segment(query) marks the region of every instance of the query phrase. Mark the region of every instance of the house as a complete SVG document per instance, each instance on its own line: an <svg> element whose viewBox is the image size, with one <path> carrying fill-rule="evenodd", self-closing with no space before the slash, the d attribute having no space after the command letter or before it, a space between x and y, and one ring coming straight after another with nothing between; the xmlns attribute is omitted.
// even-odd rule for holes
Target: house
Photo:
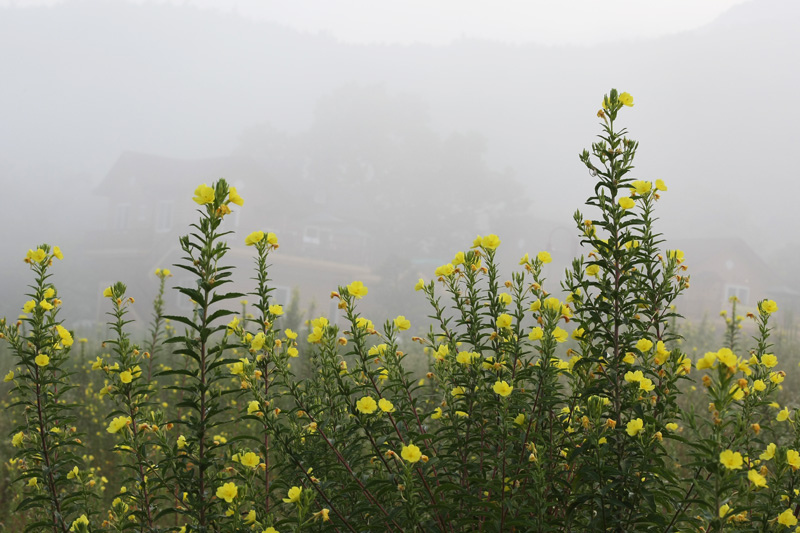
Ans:
<svg viewBox="0 0 800 533"><path fill-rule="evenodd" d="M233 233L227 237L230 249L224 263L238 267L230 290L246 293L253 290L254 249L244 245L245 236L256 229L278 234L280 248L271 254L270 278L274 281L273 299L278 303L288 305L293 287L299 287L302 306L309 308L314 303L316 313L335 316L338 310L330 302L330 292L357 279L365 283L376 282L378 278L360 262L366 249L367 234L334 216L301 215L302 197L287 188L252 158L235 156L195 159L180 159L139 153L127 152L122 154L95 191L103 206L93 227L87 231L82 246L85 292L96 295L95 311L85 319L103 320L108 307L101 295L103 288L118 280L127 284L128 294L137 298L132 317L141 326L149 320L150 306L159 282L153 273L156 268L170 268L174 276L168 280L168 287L194 284L193 275L175 266L183 259L178 237L192 231L190 225L198 220L197 205L191 199L196 186L224 177L246 199L243 207L232 206L233 212L225 218L222 229ZM171 290L164 296L168 313L191 313L192 304L183 294Z"/></svg>
<svg viewBox="0 0 800 533"><path fill-rule="evenodd" d="M800 299L797 292L789 288L789 284L782 280L772 268L741 239L735 238L717 238L713 239L690 239L670 241L668 248L684 250L687 272L690 276L690 286L678 300L678 310L685 316L693 318L701 318L705 315L717 315L720 310L729 308L729 299L735 295L740 301L739 309L742 315L748 312L756 312L758 301L768 298L777 301L781 309L787 311L799 309Z"/></svg>

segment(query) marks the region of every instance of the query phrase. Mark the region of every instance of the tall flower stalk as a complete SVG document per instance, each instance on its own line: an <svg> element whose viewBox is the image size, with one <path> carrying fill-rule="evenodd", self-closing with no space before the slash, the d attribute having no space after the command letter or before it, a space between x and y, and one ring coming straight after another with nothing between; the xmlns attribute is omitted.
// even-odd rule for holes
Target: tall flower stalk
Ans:
<svg viewBox="0 0 800 533"><path fill-rule="evenodd" d="M222 400L226 390L222 383L227 377L223 366L236 360L226 358L228 345L223 318L237 313L221 306L224 302L243 297L242 293L222 292L220 288L231 282L232 266L223 265L222 261L229 248L224 238L228 233L219 229L224 216L231 212L230 203L241 205L241 197L222 178L211 187L203 185L196 189L194 200L199 206L200 222L193 225L195 232L179 238L184 260L175 266L192 274L195 280L194 285L176 288L193 302L197 310L193 318L182 316L166 316L170 320L185 325L184 335L170 337L166 342L180 345L175 353L184 356L189 362L188 368L162 371L160 375L180 374L188 378L181 388L185 396L178 406L185 409L185 417L173 421L176 426L186 429L184 453L173 456L173 474L181 501L175 510L187 517L195 530L202 532L214 530L226 511L214 493L220 488L226 442L214 438L213 433L224 423L222 417L227 408Z"/></svg>

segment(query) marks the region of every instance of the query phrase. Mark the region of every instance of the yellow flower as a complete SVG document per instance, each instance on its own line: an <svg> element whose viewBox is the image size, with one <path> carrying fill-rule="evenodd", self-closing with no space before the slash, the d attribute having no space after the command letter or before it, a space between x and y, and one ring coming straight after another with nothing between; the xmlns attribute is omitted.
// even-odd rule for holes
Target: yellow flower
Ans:
<svg viewBox="0 0 800 533"><path fill-rule="evenodd" d="M563 329L559 327L555 327L552 333L553 337L557 342L561 343L566 342L568 336L567 332Z"/></svg>
<svg viewBox="0 0 800 533"><path fill-rule="evenodd" d="M25 313L29 313L33 311L35 309L36 305L36 301L34 300L30 300L23 305L23 310Z"/></svg>
<svg viewBox="0 0 800 533"><path fill-rule="evenodd" d="M501 241L497 235L492 234L487 236L486 236L481 239L481 246L486 249L495 250L501 243Z"/></svg>
<svg viewBox="0 0 800 533"><path fill-rule="evenodd" d="M331 521L329 515L330 511L331 510L327 508L323 508L318 512L313 515L315 519L318 518L322 518L323 522Z"/></svg>
<svg viewBox="0 0 800 533"><path fill-rule="evenodd" d="M540 251L537 255L537 257L541 263L546 264L551 263L552 259L551 254L546 251Z"/></svg>
<svg viewBox="0 0 800 533"><path fill-rule="evenodd" d="M727 348L721 348L717 353L717 357L720 362L724 364L728 367L732 369L737 367L738 362L738 358L733 354L731 350Z"/></svg>
<svg viewBox="0 0 800 533"><path fill-rule="evenodd" d="M638 370L634 372L628 371L624 376L624 380L629 383L640 382L644 377L642 371Z"/></svg>
<svg viewBox="0 0 800 533"><path fill-rule="evenodd" d="M635 205L635 201L632 199L628 197L621 197L618 202L621 207L626 210L633 208Z"/></svg>
<svg viewBox="0 0 800 533"><path fill-rule="evenodd" d="M381 356L385 354L388 345L384 343L371 347L368 351L368 356Z"/></svg>
<svg viewBox="0 0 800 533"><path fill-rule="evenodd" d="M131 382L132 380L132 376L131 372L126 370L127 371L124 371L119 374L120 380L123 383L127 384Z"/></svg>
<svg viewBox="0 0 800 533"><path fill-rule="evenodd" d="M531 341L540 340L543 336L543 331L541 327L536 326L535 328L534 326L528 336Z"/></svg>
<svg viewBox="0 0 800 533"><path fill-rule="evenodd" d="M4 382L9 382L13 380L14 378L14 372L10 370L4 377Z"/></svg>
<svg viewBox="0 0 800 533"><path fill-rule="evenodd" d="M513 299L511 295L507 293L502 293L498 295L498 300L504 307L509 305L512 303Z"/></svg>
<svg viewBox="0 0 800 533"><path fill-rule="evenodd" d="M439 419L442 417L443 413L441 407L437 407L431 415L432 420L433 419Z"/></svg>
<svg viewBox="0 0 800 533"><path fill-rule="evenodd" d="M126 416L121 416L113 418L107 429L107 433L117 433L121 429L127 426L131 422L131 418Z"/></svg>
<svg viewBox="0 0 800 533"><path fill-rule="evenodd" d="M512 317L505 313L499 315L497 319L496 324L498 328L510 328L512 321Z"/></svg>
<svg viewBox="0 0 800 533"><path fill-rule="evenodd" d="M681 250L671 250L669 251L668 252L668 257L671 258L675 258L679 264L680 263L683 262L685 258L685 253Z"/></svg>
<svg viewBox="0 0 800 533"><path fill-rule="evenodd" d="M79 525L87 526L89 525L89 521L86 515L82 513L82 515L75 519L72 524L69 530L71 532L79 531L85 528L78 528Z"/></svg>
<svg viewBox="0 0 800 533"><path fill-rule="evenodd" d="M757 488L767 487L767 483L766 478L762 475L755 469L750 469L748 472L748 478L751 483Z"/></svg>
<svg viewBox="0 0 800 533"><path fill-rule="evenodd" d="M48 366L50 358L45 354L38 354L35 358L35 363L40 367Z"/></svg>
<svg viewBox="0 0 800 533"><path fill-rule="evenodd" d="M406 461L412 463L416 463L421 459L422 455L420 450L417 446L413 444L404 445L401 451L401 457Z"/></svg>
<svg viewBox="0 0 800 533"><path fill-rule="evenodd" d="M109 298L113 297L113 292L112 287L108 286L110 287L105 288L103 292L103 297L107 297Z"/></svg>
<svg viewBox="0 0 800 533"><path fill-rule="evenodd" d="M394 324L398 329L398 330L402 331L410 329L411 325L410 321L406 319L404 315L398 315L394 320Z"/></svg>
<svg viewBox="0 0 800 533"><path fill-rule="evenodd" d="M251 509L245 517L244 519L244 523L247 524L251 524L255 523L256 519L256 513L254 509Z"/></svg>
<svg viewBox="0 0 800 533"><path fill-rule="evenodd" d="M524 423L525 419L525 415L522 413L521 413L517 415L514 420L514 423L518 425L522 425Z"/></svg>
<svg viewBox="0 0 800 533"><path fill-rule="evenodd" d="M667 191L668 189L663 180L657 178L656 183L656 189L662 191Z"/></svg>
<svg viewBox="0 0 800 533"><path fill-rule="evenodd" d="M657 353L656 352L655 362L660 365L665 363L670 353L666 348L663 341L657 341L656 349ZM690 369L691 361L688 362Z"/></svg>
<svg viewBox="0 0 800 533"><path fill-rule="evenodd" d="M713 364L717 358L717 353L713 352L706 352L703 357L698 360L697 365L697 369L700 370L714 367Z"/></svg>
<svg viewBox="0 0 800 533"><path fill-rule="evenodd" d="M193 200L200 205L204 205L213 202L215 197L215 190L205 184L204 184L197 187L194 194Z"/></svg>
<svg viewBox="0 0 800 533"><path fill-rule="evenodd" d="M248 452L241 456L240 461L242 465L247 467L254 468L260 464L260 459L257 454L252 452Z"/></svg>
<svg viewBox="0 0 800 533"><path fill-rule="evenodd" d="M231 503L237 497L238 493L238 487L232 482L228 482L219 487L216 492L216 496L221 499L224 499L227 503Z"/></svg>
<svg viewBox="0 0 800 533"><path fill-rule="evenodd" d="M530 305L530 310L533 312L539 311L542 305L541 300L536 300Z"/></svg>
<svg viewBox="0 0 800 533"><path fill-rule="evenodd" d="M268 232L266 236L267 243L275 247L277 247L278 243L278 239L276 234L272 232Z"/></svg>
<svg viewBox="0 0 800 533"><path fill-rule="evenodd" d="M295 503L299 502L302 492L302 488L297 486L293 486L288 490L287 498L283 498L283 502L288 503Z"/></svg>
<svg viewBox="0 0 800 533"><path fill-rule="evenodd" d="M646 392L650 392L654 390L655 386L649 378L642 378L639 382L639 386L640 390L642 390Z"/></svg>
<svg viewBox="0 0 800 533"><path fill-rule="evenodd" d="M270 527L261 532L264 533L279 533L279 531L273 527L270 526Z"/></svg>
<svg viewBox="0 0 800 533"><path fill-rule="evenodd" d="M356 402L356 406L357 410L365 414L370 414L374 413L377 408L377 404L373 398L369 396L365 396Z"/></svg>
<svg viewBox="0 0 800 533"><path fill-rule="evenodd" d="M636 343L636 347L641 353L649 352L653 345L652 341L651 341L647 339L641 339Z"/></svg>
<svg viewBox="0 0 800 533"><path fill-rule="evenodd" d="M529 255L530 254L526 253L522 257L519 262L519 265L524 265L529 263L530 261Z"/></svg>
<svg viewBox="0 0 800 533"><path fill-rule="evenodd" d="M421 278L420 277L418 281L415 285L414 290L417 291L422 290L425 286L425 281Z"/></svg>
<svg viewBox="0 0 800 533"><path fill-rule="evenodd" d="M792 469L796 471L800 468L800 454L795 450L791 449L787 451L787 464L792 467Z"/></svg>
<svg viewBox="0 0 800 533"><path fill-rule="evenodd" d="M361 329L367 329L369 330L374 329L374 325L373 325L372 321L364 317L358 317L356 320L356 326Z"/></svg>
<svg viewBox="0 0 800 533"><path fill-rule="evenodd" d="M759 308L762 312L767 314L771 314L777 311L778 307L775 301L771 300L764 300L759 304Z"/></svg>
<svg viewBox="0 0 800 533"><path fill-rule="evenodd" d="M585 329L583 328L578 328L574 330L573 329L572 335L571 335L573 339L578 340L582 339L585 333Z"/></svg>
<svg viewBox="0 0 800 533"><path fill-rule="evenodd" d="M724 518L729 512L731 507L727 504L723 504L720 508L718 512L720 518Z"/></svg>
<svg viewBox="0 0 800 533"><path fill-rule="evenodd" d="M45 310L52 310L54 306L46 300L42 300L39 304L40 307Z"/></svg>
<svg viewBox="0 0 800 533"><path fill-rule="evenodd" d="M297 339L298 335L297 333L292 330L287 328L284 332L287 338L288 339L293 340Z"/></svg>
<svg viewBox="0 0 800 533"><path fill-rule="evenodd" d="M591 277L595 277L599 273L600 269L599 265L593 264L592 265L588 265L586 268L586 275Z"/></svg>
<svg viewBox="0 0 800 533"><path fill-rule="evenodd" d="M454 273L455 269L454 265L451 263L450 263L437 267L435 271L435 276L439 276L448 277Z"/></svg>
<svg viewBox="0 0 800 533"><path fill-rule="evenodd" d="M624 92L620 94L619 93L618 100L619 102L626 106L631 107L634 105L633 102L633 98L629 93L625 92Z"/></svg>
<svg viewBox="0 0 800 533"><path fill-rule="evenodd" d="M509 385L506 381L497 380L493 386L493 391L497 394L503 397L506 397L510 395L513 389L513 387Z"/></svg>
<svg viewBox="0 0 800 533"><path fill-rule="evenodd" d="M179 449L183 449L186 445L186 439L184 435L180 435L177 440L177 448Z"/></svg>
<svg viewBox="0 0 800 533"><path fill-rule="evenodd" d="M465 393L465 389L460 386L456 386L458 387L454 387L451 391L451 395L456 398L462 397Z"/></svg>
<svg viewBox="0 0 800 533"><path fill-rule="evenodd" d="M460 252L457 252L452 262L453 265L457 265L464 264L465 260L465 255L463 251L458 251Z"/></svg>
<svg viewBox="0 0 800 533"><path fill-rule="evenodd" d="M763 391L766 389L766 385L764 381L760 379L753 381L753 389L759 392Z"/></svg>
<svg viewBox="0 0 800 533"><path fill-rule="evenodd" d="M777 518L778 523L787 527L791 527L797 525L798 521L794 514L793 508L786 508Z"/></svg>
<svg viewBox="0 0 800 533"><path fill-rule="evenodd" d="M392 402L384 398L381 398L378 403L379 408L384 412L393 412L394 410L394 406Z"/></svg>
<svg viewBox="0 0 800 533"><path fill-rule="evenodd" d="M15 447L21 447L23 443L24 437L24 433L21 431L13 435L12 440L12 446Z"/></svg>
<svg viewBox="0 0 800 533"><path fill-rule="evenodd" d="M62 260L63 260L63 254L59 246L54 246L53 250L53 254L57 259Z"/></svg>
<svg viewBox="0 0 800 533"><path fill-rule="evenodd" d="M721 452L719 457L720 459L720 463L728 469L733 470L741 469L743 464L743 458L739 452L734 452L731 450L726 450Z"/></svg>
<svg viewBox="0 0 800 533"><path fill-rule="evenodd" d="M215 197L215 190L211 187L210 187L205 184L201 184L203 185L198 186L194 194L193 200L200 205L204 205L213 202Z"/></svg>
<svg viewBox="0 0 800 533"><path fill-rule="evenodd" d="M778 363L778 358L773 354L764 354L761 359L761 363L768 368L774 368Z"/></svg>
<svg viewBox="0 0 800 533"><path fill-rule="evenodd" d="M632 183L632 191L640 195L644 195L651 191L652 184L648 181L637 180Z"/></svg>
<svg viewBox="0 0 800 533"><path fill-rule="evenodd" d="M235 187L231 187L229 193L229 201L235 205L242 206L244 202L243 198L239 195Z"/></svg>
<svg viewBox="0 0 800 533"><path fill-rule="evenodd" d="M245 243L247 246L251 246L263 240L265 235L263 231L254 231L248 235L245 239Z"/></svg>
<svg viewBox="0 0 800 533"><path fill-rule="evenodd" d="M289 347L287 350L287 353L289 356L294 358L299 356L299 352L297 348L293 347Z"/></svg>
<svg viewBox="0 0 800 533"><path fill-rule="evenodd" d="M44 291L43 295L45 299L49 299L51 298L55 295L55 291L51 286Z"/></svg>
<svg viewBox="0 0 800 533"><path fill-rule="evenodd" d="M671 431L676 431L678 428L678 424L676 423L668 423L665 428Z"/></svg>
<svg viewBox="0 0 800 533"><path fill-rule="evenodd" d="M257 351L262 349L266 341L266 335L262 332L258 332L252 339L250 344L252 350Z"/></svg>
<svg viewBox="0 0 800 533"><path fill-rule="evenodd" d="M636 419L629 421L626 426L626 431L629 436L636 436L642 431L644 427L642 418L636 418Z"/></svg>
<svg viewBox="0 0 800 533"><path fill-rule="evenodd" d="M460 351L456 357L456 361L460 364L465 365L470 365L475 358L479 357L479 354L471 352L465 351Z"/></svg>
<svg viewBox="0 0 800 533"><path fill-rule="evenodd" d="M260 405L258 401L254 400L249 402L247 411L249 415L257 412L260 411Z"/></svg>
<svg viewBox="0 0 800 533"><path fill-rule="evenodd" d="M273 314L271 315L279 316L283 315L283 310L282 306L277 304L273 304L268 307L269 313Z"/></svg>
<svg viewBox="0 0 800 533"><path fill-rule="evenodd" d="M773 459L777 447L775 443L769 443L764 453L763 452L758 458L764 461Z"/></svg>
<svg viewBox="0 0 800 533"><path fill-rule="evenodd" d="M56 328L62 343L66 347L71 346L74 342L71 333L67 329L60 325L57 325Z"/></svg>
<svg viewBox="0 0 800 533"><path fill-rule="evenodd" d="M29 259L35 262L40 263L46 258L46 253L43 249L39 248L35 251L29 250L26 256Z"/></svg>
<svg viewBox="0 0 800 533"><path fill-rule="evenodd" d="M364 286L361 281L355 281L348 285L347 284L347 289L350 295L356 298L356 299L360 299L367 295L368 291L368 288Z"/></svg>
<svg viewBox="0 0 800 533"><path fill-rule="evenodd" d="M786 421L789 417L790 413L788 407L784 407L777 415L776 420L780 422Z"/></svg>

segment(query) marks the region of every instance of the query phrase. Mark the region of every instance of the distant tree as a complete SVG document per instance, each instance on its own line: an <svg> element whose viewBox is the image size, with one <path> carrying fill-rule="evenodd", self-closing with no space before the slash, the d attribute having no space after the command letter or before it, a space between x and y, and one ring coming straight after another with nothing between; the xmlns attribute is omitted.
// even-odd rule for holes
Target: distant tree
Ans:
<svg viewBox="0 0 800 533"><path fill-rule="evenodd" d="M250 129L242 136L239 151L281 167L305 196L306 202L317 202L317 209L328 210L372 235L375 260L379 263L390 254L421 256L437 253L470 239L481 229L503 227L503 221L527 209L527 201L519 193L509 172L501 173L490 170L485 160L486 140L478 133L453 133L443 138L432 129L427 108L419 98L406 94L391 94L382 86L349 84L318 101L311 129L293 139L266 125Z"/></svg>

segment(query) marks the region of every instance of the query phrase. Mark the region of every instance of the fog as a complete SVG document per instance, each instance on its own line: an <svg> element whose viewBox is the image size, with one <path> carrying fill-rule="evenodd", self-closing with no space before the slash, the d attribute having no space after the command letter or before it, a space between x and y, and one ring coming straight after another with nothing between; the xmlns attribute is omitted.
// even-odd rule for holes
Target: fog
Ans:
<svg viewBox="0 0 800 533"><path fill-rule="evenodd" d="M663 179L669 187L657 206L666 247L684 249L693 283L680 311L697 318L719 311L727 296L737 294L751 308L759 298L772 297L788 311L800 311L796 274L800 266L800 238L797 228L800 67L800 3L793 0L712 1L691 21L685 11L636 12L611 23L562 20L565 26L513 23L515 16L537 17L520 2L509 3L502 18L473 9L461 27L448 25L447 10L434 10L431 19L411 10L398 14L398 26L353 2L291 4L244 2L136 2L96 1L0 2L0 185L3 197L0 316L18 316L31 275L22 260L27 250L45 242L61 246L66 258L53 269L68 324L88 336L103 318L102 288L117 280L127 283L138 302L135 318L144 325L157 285L154 268L173 268L172 285L188 281L173 265L180 257L177 240L194 218L193 188L223 177L237 186L246 203L225 223L236 232L229 261L239 266L240 290L250 290L250 251L242 242L252 230L275 231L280 240L272 275L283 303L297 287L305 310L332 313L327 293L358 278L371 288L365 307L379 319L400 313L423 318L426 303L412 290L417 277L432 278L434 268L470 246L476 233L499 234L504 268L511 269L521 255L548 249L556 259L547 272L554 291L566 264L580 251L572 214L592 192L593 181L576 157L599 133L596 115L603 94L613 87L632 93L636 104L620 118L639 144L635 177L647 180ZM187 304L170 292L169 311L187 311Z"/></svg>

